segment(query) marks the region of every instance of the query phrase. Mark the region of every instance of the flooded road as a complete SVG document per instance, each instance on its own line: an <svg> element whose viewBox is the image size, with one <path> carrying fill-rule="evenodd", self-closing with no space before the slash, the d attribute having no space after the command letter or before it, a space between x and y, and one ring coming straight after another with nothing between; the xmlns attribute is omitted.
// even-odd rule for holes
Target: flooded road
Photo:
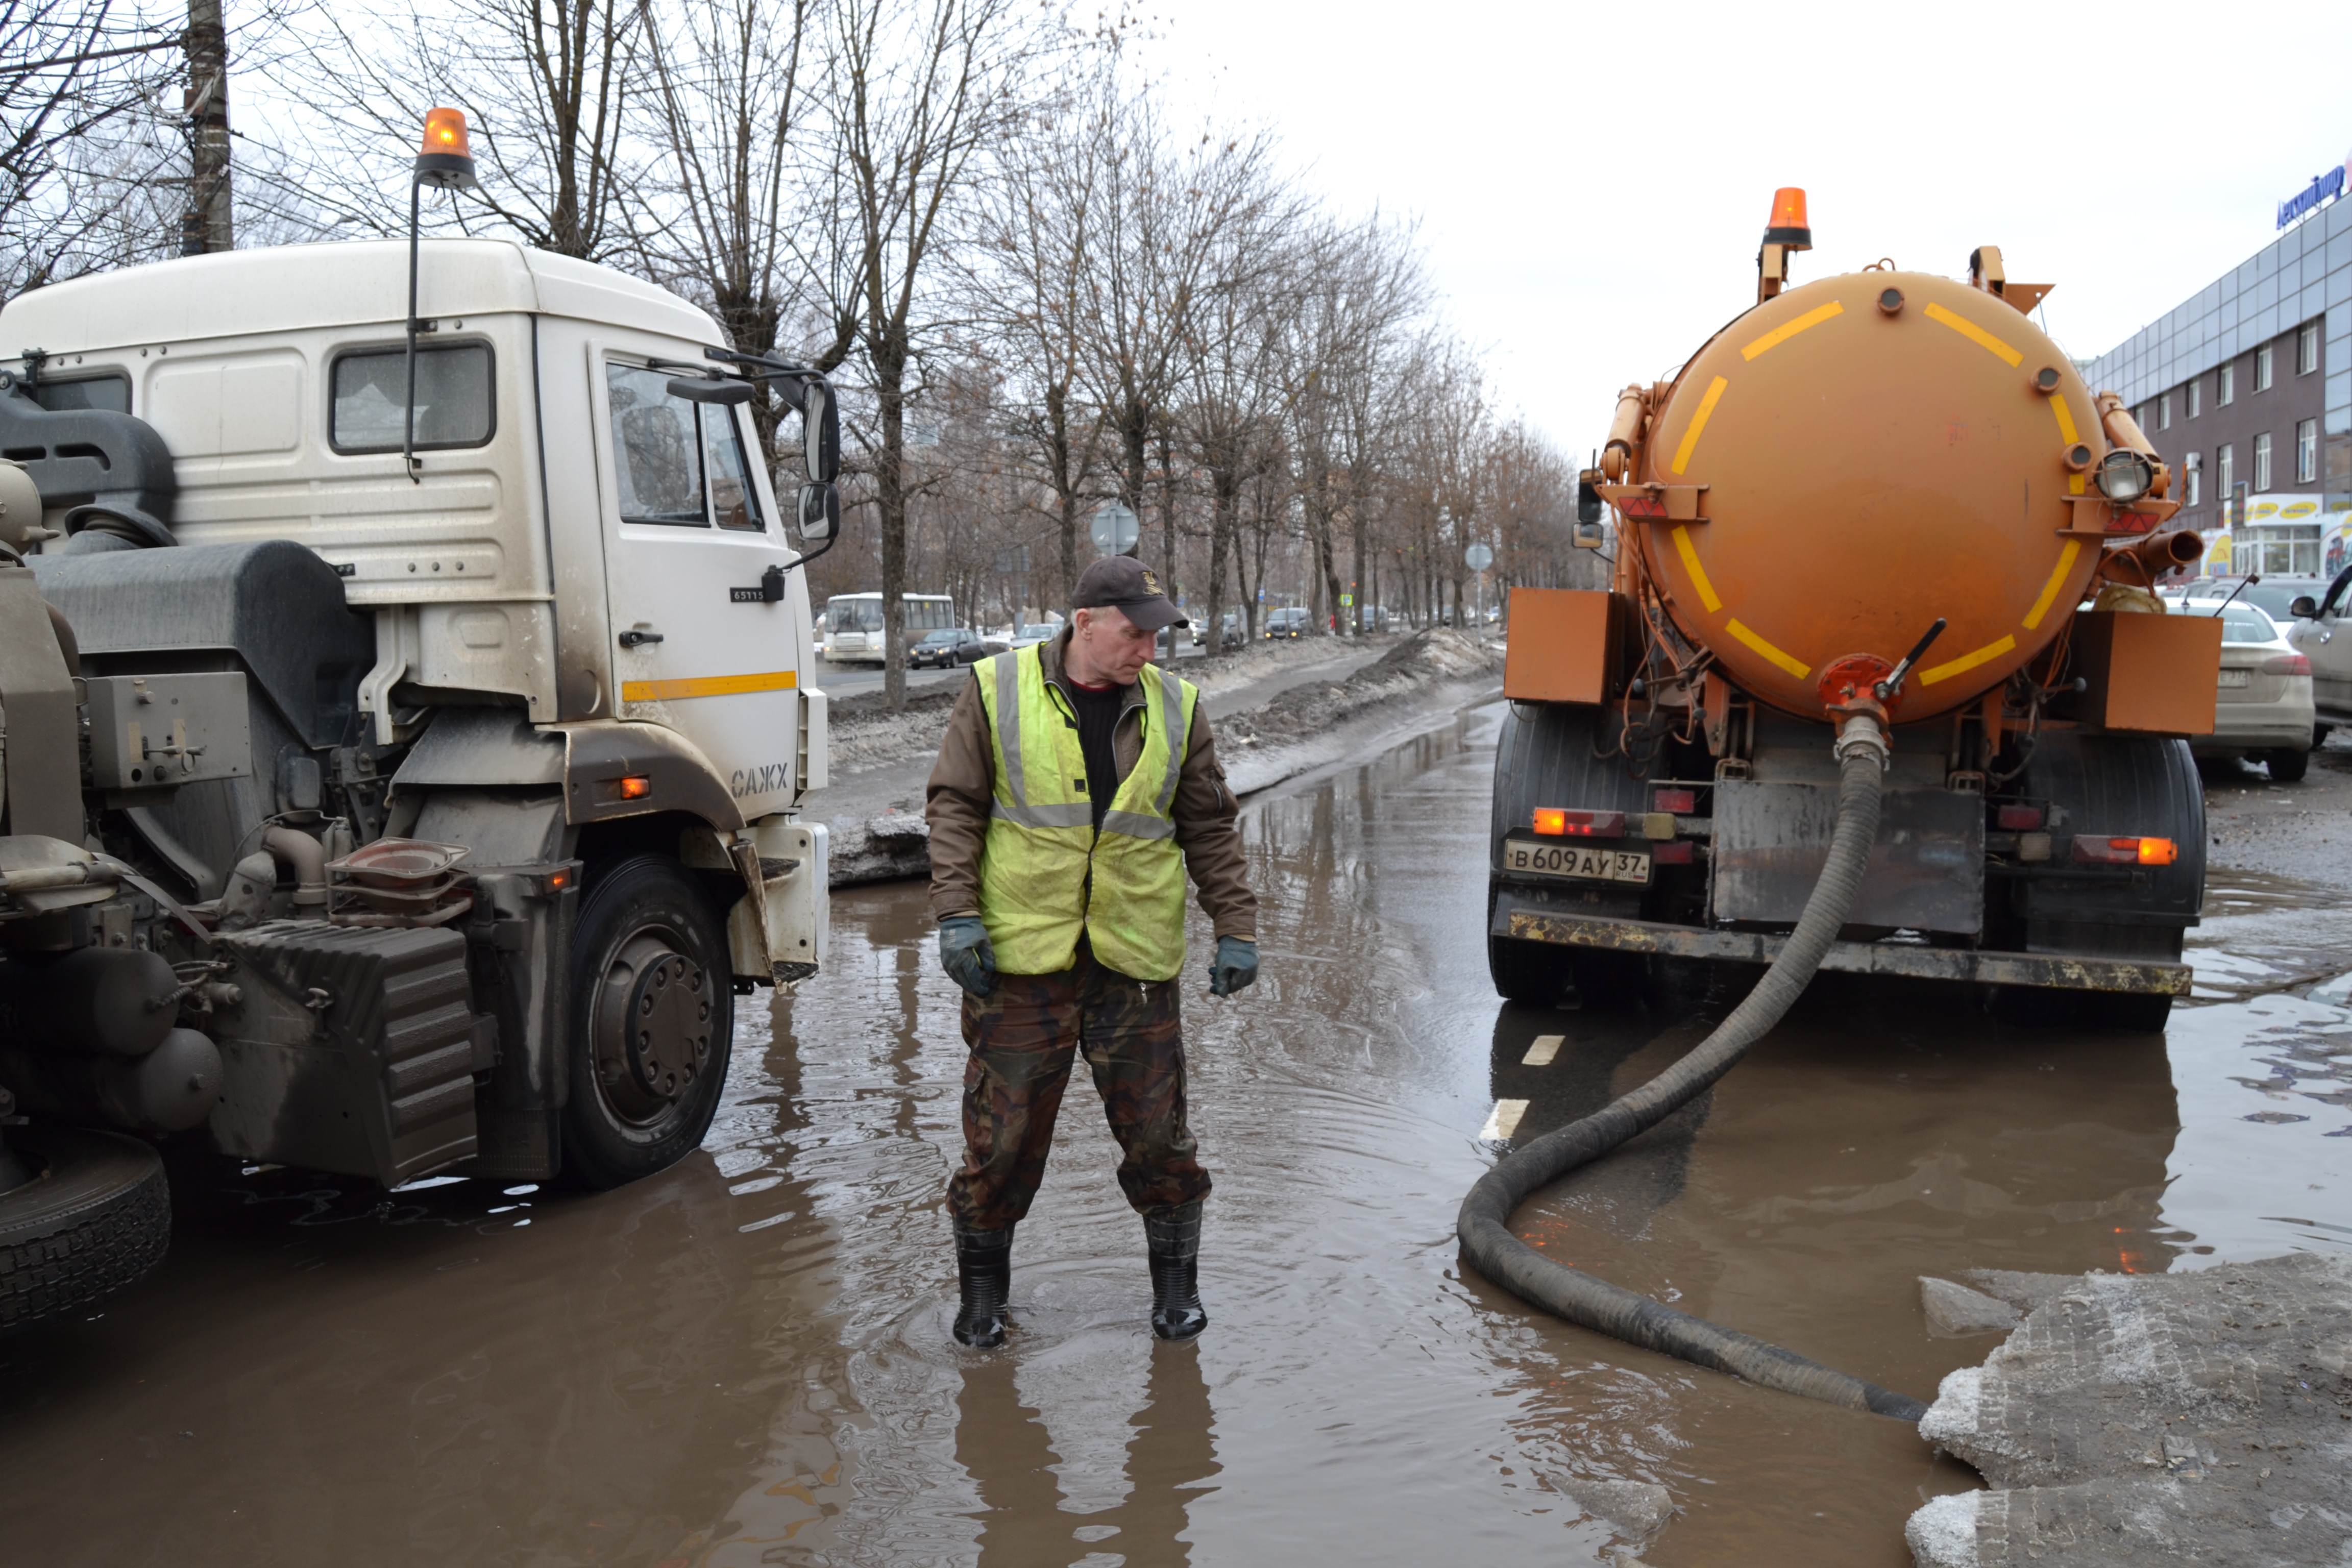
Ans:
<svg viewBox="0 0 2352 1568"><path fill-rule="evenodd" d="M933 964L922 889L900 884L836 893L828 974L740 1026L728 1102L703 1152L660 1178L599 1197L449 1179L401 1191L199 1160L174 1168L181 1225L165 1269L89 1321L0 1346L0 1535L11 1561L129 1564L1060 1565L1601 1561L1617 1534L1568 1495L1577 1479L1661 1482L1681 1510L1644 1562L1903 1564L1902 1521L1926 1497L1977 1484L1904 1426L1760 1390L1566 1327L1465 1273L1453 1241L1457 1205L1496 1152L1479 1138L1500 1100L1528 1101L1516 1136L1529 1138L1642 1081L1704 1036L1724 998L1685 984L1650 1010L1590 1014L1503 1007L1487 984L1482 937L1489 760L1502 710L1489 707L1386 755L1253 803L1244 825L1265 910L1261 984L1231 1002L1205 995L1201 917L1186 996L1196 1132L1214 1178L1201 1270L1212 1328L1183 1347L1150 1339L1141 1226L1123 1204L1092 1090L1074 1087L1045 1190L1016 1246L1011 1348L976 1355L950 1342L954 1273L941 1188L959 1152L957 994ZM1915 1278L1969 1268L2158 1269L2352 1244L2351 907L2333 889L2220 871L2194 950L2201 987L2164 1039L1997 1032L1954 993L1827 983L1706 1100L1518 1213L1520 1233L1604 1277L1921 1397L1996 1342L1928 1337Z"/></svg>

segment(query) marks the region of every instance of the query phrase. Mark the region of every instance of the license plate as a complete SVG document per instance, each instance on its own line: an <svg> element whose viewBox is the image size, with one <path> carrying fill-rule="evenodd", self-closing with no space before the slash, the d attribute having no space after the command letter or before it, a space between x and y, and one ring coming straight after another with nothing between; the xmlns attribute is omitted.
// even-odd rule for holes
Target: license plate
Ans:
<svg viewBox="0 0 2352 1568"><path fill-rule="evenodd" d="M1513 839L1504 842L1504 868L1516 873L1646 885L1651 878L1651 857L1647 850L1531 842Z"/></svg>
<svg viewBox="0 0 2352 1568"><path fill-rule="evenodd" d="M2250 671L2241 668L2224 668L2219 671L2219 687L2224 689L2247 687L2250 683Z"/></svg>

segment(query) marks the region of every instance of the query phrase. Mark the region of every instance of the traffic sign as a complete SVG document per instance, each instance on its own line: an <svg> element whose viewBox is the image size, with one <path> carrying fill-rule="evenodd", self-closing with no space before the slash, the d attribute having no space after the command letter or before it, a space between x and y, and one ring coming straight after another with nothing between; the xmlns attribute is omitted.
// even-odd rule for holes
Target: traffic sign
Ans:
<svg viewBox="0 0 2352 1568"><path fill-rule="evenodd" d="M1343 607L1352 607L1354 601L1354 595L1344 592L1340 596L1340 603Z"/></svg>
<svg viewBox="0 0 2352 1568"><path fill-rule="evenodd" d="M1123 555L1133 549L1139 536L1139 520L1134 510L1118 502L1109 502L1097 509L1092 517L1091 538L1099 556Z"/></svg>
<svg viewBox="0 0 2352 1568"><path fill-rule="evenodd" d="M1471 571L1484 572L1492 564L1493 551L1486 543L1472 543L1465 552L1465 563Z"/></svg>

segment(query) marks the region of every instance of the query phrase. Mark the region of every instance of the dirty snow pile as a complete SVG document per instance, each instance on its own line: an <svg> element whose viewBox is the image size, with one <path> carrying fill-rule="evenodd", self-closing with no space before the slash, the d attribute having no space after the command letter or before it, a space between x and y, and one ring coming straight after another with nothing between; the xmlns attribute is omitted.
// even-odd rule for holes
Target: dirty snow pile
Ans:
<svg viewBox="0 0 2352 1568"><path fill-rule="evenodd" d="M1220 755L1234 790L1244 795L1338 759L1383 729L1418 714L1429 700L1455 693L1468 684L1489 684L1498 676L1503 658L1500 645L1482 645L1448 627L1433 627L1407 638L1380 658L1339 682L1309 681L1282 692L1269 702L1223 720L1217 730Z"/></svg>
<svg viewBox="0 0 2352 1568"><path fill-rule="evenodd" d="M2157 1563L2338 1565L2352 1561L2352 1260L2308 1254L2177 1275L2077 1277L1972 1270L1975 1291L1942 1279L1921 1281L1931 1328L1946 1333L1996 1329L2021 1311L2023 1321L1982 1365L1951 1373L1920 1426L1920 1435L1977 1468L1993 1489L1937 1498L1913 1514L1906 1533L1918 1568L1998 1568L2037 1562L2088 1568Z"/></svg>

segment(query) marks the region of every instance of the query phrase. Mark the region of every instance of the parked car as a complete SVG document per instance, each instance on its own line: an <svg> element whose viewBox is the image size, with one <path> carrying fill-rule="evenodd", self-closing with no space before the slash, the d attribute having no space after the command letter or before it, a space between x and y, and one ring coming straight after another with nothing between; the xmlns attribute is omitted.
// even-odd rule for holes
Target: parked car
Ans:
<svg viewBox="0 0 2352 1568"><path fill-rule="evenodd" d="M2214 731L2210 736L2191 738L2192 750L2200 755L2240 757L2266 765L2273 780L2290 784L2305 777L2314 737L2313 665L2269 615L2240 595L2236 600L2189 598L2179 602L2176 613L2189 616L2220 614L2223 623Z"/></svg>
<svg viewBox="0 0 2352 1568"><path fill-rule="evenodd" d="M2346 568L2331 581L2291 600L2287 612L2294 619L2287 634L2290 643L2311 662L2315 713L2314 745L2319 744L2332 726L2352 724L2352 568Z"/></svg>
<svg viewBox="0 0 2352 1568"><path fill-rule="evenodd" d="M1015 625L1009 641L1009 647L1017 648L1049 640L1057 636L1062 628L1059 625L1051 623Z"/></svg>
<svg viewBox="0 0 2352 1568"><path fill-rule="evenodd" d="M1005 641L984 638L969 627L934 628L910 647L907 656L909 668L945 668L973 664L983 658L1009 650Z"/></svg>
<svg viewBox="0 0 2352 1568"><path fill-rule="evenodd" d="M1264 637L1268 639L1283 638L1297 639L1307 634L1310 624L1307 609L1300 606L1289 606L1268 611L1264 622Z"/></svg>

